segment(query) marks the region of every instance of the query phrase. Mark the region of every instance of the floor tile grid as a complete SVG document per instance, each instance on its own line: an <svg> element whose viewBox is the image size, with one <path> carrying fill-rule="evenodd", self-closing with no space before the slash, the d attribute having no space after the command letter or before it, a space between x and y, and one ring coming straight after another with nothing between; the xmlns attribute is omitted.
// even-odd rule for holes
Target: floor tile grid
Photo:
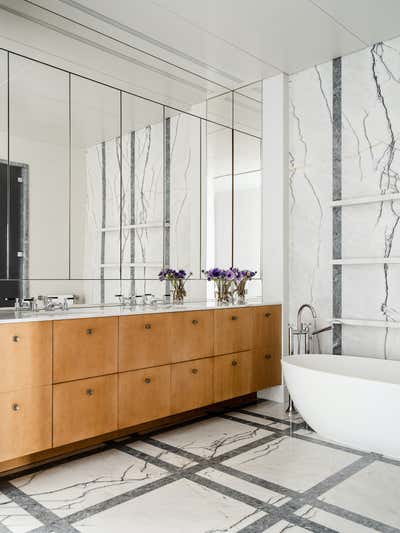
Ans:
<svg viewBox="0 0 400 533"><path fill-rule="evenodd" d="M311 441L319 445L324 445L361 455L360 459L313 487L308 491L301 493L242 472L221 463L229 458L239 455L251 448L276 440L277 436L286 436L291 433L289 429L284 431L280 430L274 430L273 435L256 441L211 459L207 459L160 441L151 437L144 439L163 449L194 460L200 463L181 473L181 476L220 492L227 496L249 505L259 510L267 512L269 515L243 529L244 533L262 532L269 527L282 520L289 520L295 525L306 528L312 531L321 532L336 531L311 521L304 517L292 514L306 504L323 509L340 516L346 516L352 521L368 527L372 527L383 533L391 533L398 531L384 524L342 509L342 508L324 502L317 499L323 493L378 459L377 455L352 450L341 446L301 436L301 440ZM279 508L217 483L207 480L195 474L207 467L211 467L282 494L291 497L291 501ZM248 422L249 425L254 423Z"/></svg>
<svg viewBox="0 0 400 533"><path fill-rule="evenodd" d="M340 516L346 515L353 521L386 533L391 533L397 530L379 522L372 520L319 500L316 498L380 457L364 452L359 452L345 447L306 437L293 435L292 431L289 427L286 431L275 429L272 435L227 452L211 459L206 459L200 456L150 437L145 440L163 449L183 456L199 463L180 475L195 482L206 486L258 509L267 512L268 516L262 518L257 522L246 527L243 531L249 532L264 531L268 527L284 519L290 519L292 523L313 531L334 531L293 513L306 504L322 508ZM239 455L252 448L275 440L280 436L289 436L312 442L321 445L360 455L359 460L303 493L298 492L239 471L231 467L221 464L229 458ZM211 467L282 494L292 498L290 502L279 508L251 497L220 484L206 480L195 474L206 467ZM247 421L247 425L260 426L256 423ZM228 415L220 415L221 418L235 418ZM236 420L242 422L240 418Z"/></svg>
<svg viewBox="0 0 400 533"><path fill-rule="evenodd" d="M328 528L312 523L308 520L292 514L306 504L321 508L339 516L346 516L351 520L367 527L371 527L383 533L399 532L389 526L317 499L321 495L376 460L381 460L398 466L400 462L374 454L353 449L330 442L323 441L302 435L296 435L293 431L305 425L301 422L294 424L295 428L291 429L292 424L288 421L288 430L270 429L274 435L256 441L211 459L206 459L176 447L164 443L153 438L148 438L152 443L169 451L176 453L200 462L202 467L207 465L258 485L262 486L291 497L291 501L279 509L261 502L259 509L274 514L260 519L259 529L255 523L247 527L244 531L265 531L265 525L272 525L283 518L288 520L288 514L294 524L307 528L313 531L332 531ZM225 460L264 443L271 442L279 436L288 436L323 446L348 452L361 456L359 460L320 483L304 493L300 493L244 473L221 464ZM227 415L218 415L222 418L234 419L239 422L252 426L265 428L266 426ZM259 418L275 419L262 414ZM224 491L226 487L220 486L215 490ZM250 411L241 410L247 414L256 414ZM238 493L239 500L244 501Z"/></svg>
<svg viewBox="0 0 400 533"><path fill-rule="evenodd" d="M139 496L182 478L191 479L199 484L206 485L208 481L198 477L196 473L210 466L218 466L220 462L251 449L255 443L249 443L221 455L217 458L207 459L175 447L166 444L149 437L142 439L136 435L131 438L125 439L124 444L112 441L107 443L100 448L86 451L69 458L63 458L52 462L51 466L67 463L72 460L88 456L108 448L115 448L135 456L150 463L163 468L168 471L170 475L145 486L137 488L63 518L58 517L35 500L8 483L7 477L11 479L16 475L8 476L1 481L1 490L14 502L24 508L33 516L45 525L33 530L38 533L51 530L67 532L76 530L71 524L80 520ZM148 441L167 451L172 451L177 454L193 460L198 464L184 471L162 460L127 447L127 442L133 442L138 439ZM266 437L255 441L258 446L276 439L277 435L289 433L289 429L284 431L274 430ZM259 508L274 510L272 506L260 500L252 502ZM256 480L263 486L274 489L274 485L262 480ZM215 484L224 495L230 490L223 485ZM31 469L25 474L34 473L43 469L43 465ZM236 493L237 499L242 502L245 496L241 493ZM221 467L225 471L230 471L229 467ZM215 417L214 413L210 415L204 419ZM243 478L247 478L246 474L239 473Z"/></svg>
<svg viewBox="0 0 400 533"><path fill-rule="evenodd" d="M265 511L269 514L242 530L248 532L260 532L283 519L312 531L334 531L310 521L305 517L292 514L307 503L338 515L346 516L354 522L374 528L378 531L390 533L398 530L368 519L317 499L321 494L377 459L399 466L400 462L353 450L302 435L294 435L293 431L304 425L300 422L295 423L242 409L245 413L274 422L278 421L288 426L287 430L280 430L250 421L246 421L226 414L219 417L231 419L258 429L262 428L271 431L271 435L257 440L215 457L208 459L157 440L151 436L139 439L160 447L160 454L157 458L130 448L125 444L138 440L138 437L128 438L122 442L109 442L107 446L123 451L171 472L169 476L106 501L65 518L61 519L46 509L45 515L40 511L42 506L23 493L25 500L25 507L33 516L37 516L44 526L33 530L38 532L53 531L76 531L72 524L80 519L84 518L170 483L178 479L185 478L247 504L256 509ZM336 448L360 455L360 459L337 473L304 493L300 493L247 474L221 464L225 460L245 452L245 451L288 435L320 445ZM197 475L202 470L207 467L217 469L292 498L289 502L279 508L266 502ZM165 450L190 459L198 463L184 470L160 459ZM17 492L9 491L8 497L20 505L22 500ZM92 451L83 453L68 459L60 459L59 463L75 459L80 456L88 455L100 451L97 449ZM208 418L220 416L213 413ZM4 526L3 531L11 531ZM7 481L2 485L7 487ZM157 434L163 433L157 430Z"/></svg>

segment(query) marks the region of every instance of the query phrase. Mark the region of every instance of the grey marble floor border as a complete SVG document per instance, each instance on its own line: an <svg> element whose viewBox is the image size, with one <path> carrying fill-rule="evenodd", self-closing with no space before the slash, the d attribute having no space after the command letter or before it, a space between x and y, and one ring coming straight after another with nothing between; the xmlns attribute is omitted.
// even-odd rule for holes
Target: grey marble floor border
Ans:
<svg viewBox="0 0 400 533"><path fill-rule="evenodd" d="M11 479L17 475L0 479L0 489L10 500L19 505L44 525L32 530L36 533L63 532L68 533L76 531L74 524L82 520L180 480L185 479L215 491L227 497L248 505L254 510L243 520L260 511L267 514L239 530L244 533L260 533L282 520L314 532L332 532L336 531L311 520L307 512L302 516L296 513L305 505L320 509L383 533L399 533L399 529L328 503L321 498L325 493L376 461L380 461L400 467L400 461L361 451L295 433L304 424L300 422L292 423L276 418L258 414L260 418L287 425L287 429L280 429L232 416L227 413L210 413L201 420L216 418L233 420L253 429L255 433L260 430L270 431L269 435L257 439L221 454L207 458L159 440L157 436L171 430L171 427L146 435L134 435L118 441L111 441L95 449L30 469L31 473L95 454L108 449L118 450L165 470L165 476L152 482L113 497L61 518L10 483ZM349 465L303 492L300 492L240 471L223 463L227 460L260 446L288 436L296 439L354 454L358 457ZM279 506L244 493L237 489L201 476L201 472L207 468L211 468L263 488L268 489L289 500ZM191 460L195 464L184 467L179 467L164 460L162 455L166 452L171 452L180 457ZM129 446L137 441L144 441L160 449L160 454L153 456ZM251 410L241 409L242 414L256 415ZM183 425L195 424L200 420L196 419ZM8 528L0 529L0 533L9 532Z"/></svg>

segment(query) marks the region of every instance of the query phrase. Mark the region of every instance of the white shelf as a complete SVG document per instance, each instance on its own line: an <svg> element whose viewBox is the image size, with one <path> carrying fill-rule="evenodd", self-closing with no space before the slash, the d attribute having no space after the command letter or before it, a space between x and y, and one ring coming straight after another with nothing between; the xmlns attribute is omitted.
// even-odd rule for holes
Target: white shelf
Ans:
<svg viewBox="0 0 400 533"><path fill-rule="evenodd" d="M161 228L164 226L168 228L169 224L164 224L161 222L154 222L152 223L142 224L126 225L122 226L122 230L136 229L157 228ZM103 228L102 227L101 232L107 232L118 231L120 230L120 226L115 226L117 227L109 227Z"/></svg>
<svg viewBox="0 0 400 533"><path fill-rule="evenodd" d="M400 257L391 257L389 258L358 258L346 259L332 260L332 265L358 265L381 264L400 264Z"/></svg>
<svg viewBox="0 0 400 533"><path fill-rule="evenodd" d="M137 262L135 263L122 263L121 267L133 267L152 268L156 268L163 267L163 263L150 263L152 262L142 263ZM103 268L112 268L119 267L121 263L108 263L106 264L101 264L100 267Z"/></svg>
<svg viewBox="0 0 400 533"><path fill-rule="evenodd" d="M339 200L331 202L331 207L343 207L347 206L367 204L374 203L378 203L396 200L400 200L400 193L391 193L389 194L351 198L343 200Z"/></svg>
<svg viewBox="0 0 400 533"><path fill-rule="evenodd" d="M348 326L365 327L373 327L381 328L400 329L400 322L392 322L356 319L331 319L332 324L340 324Z"/></svg>

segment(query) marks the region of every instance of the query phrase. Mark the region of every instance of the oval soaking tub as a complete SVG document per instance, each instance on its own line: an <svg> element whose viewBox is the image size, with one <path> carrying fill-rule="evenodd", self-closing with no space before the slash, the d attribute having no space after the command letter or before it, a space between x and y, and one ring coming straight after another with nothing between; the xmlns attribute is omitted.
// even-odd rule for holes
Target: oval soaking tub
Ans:
<svg viewBox="0 0 400 533"><path fill-rule="evenodd" d="M400 459L400 425L398 421L400 409L400 361L395 361L358 357L326 355L321 354L283 357L283 372L287 386L296 408L310 427L323 437L351 447L382 454Z"/></svg>

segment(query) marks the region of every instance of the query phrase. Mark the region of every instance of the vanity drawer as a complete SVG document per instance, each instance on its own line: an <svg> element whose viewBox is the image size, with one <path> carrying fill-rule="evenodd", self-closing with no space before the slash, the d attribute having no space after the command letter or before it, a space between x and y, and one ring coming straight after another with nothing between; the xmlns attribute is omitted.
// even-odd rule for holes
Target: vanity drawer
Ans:
<svg viewBox="0 0 400 533"><path fill-rule="evenodd" d="M172 365L171 374L171 413L177 413L187 411L213 403L213 358L206 358Z"/></svg>
<svg viewBox="0 0 400 533"><path fill-rule="evenodd" d="M215 311L215 354L233 353L252 349L253 337L253 310L250 308L237 308L235 309L227 309Z"/></svg>
<svg viewBox="0 0 400 533"><path fill-rule="evenodd" d="M0 425L1 429L0 448L0 461L5 461L10 459L27 455L43 450L51 448L52 444L52 385L41 387L34 387L12 392L0 393Z"/></svg>
<svg viewBox="0 0 400 533"><path fill-rule="evenodd" d="M0 344L1 348L0 365L0 392L10 391L35 386L51 384L52 380L52 327L51 322L31 322L25 323L4 324L0 325Z"/></svg>
<svg viewBox="0 0 400 533"><path fill-rule="evenodd" d="M119 371L125 371L139 369L171 363L169 343L170 327L170 321L168 313L166 314L152 314L137 316L124 316L119 318Z"/></svg>
<svg viewBox="0 0 400 533"><path fill-rule="evenodd" d="M262 381L259 375L260 381L258 384L256 378L257 391L266 387L280 385L282 381L281 356L282 355L281 340L281 305L268 306L258 307L254 309L254 333L255 355L255 372L267 364L268 370L268 377L266 377L265 372L262 373L264 380ZM264 386L260 387L261 383Z"/></svg>
<svg viewBox="0 0 400 533"><path fill-rule="evenodd" d="M109 375L100 377L53 385L53 446L55 447L114 431L117 427L117 375Z"/></svg>
<svg viewBox="0 0 400 533"><path fill-rule="evenodd" d="M198 312L189 312L175 313L171 314L171 327L170 332L171 354L173 362L185 361L202 357L208 357L213 355L214 343L213 335L214 329L214 312L210 311L200 311Z"/></svg>
<svg viewBox="0 0 400 533"><path fill-rule="evenodd" d="M215 357L214 366L214 401L218 402L247 394L252 392L252 375L253 355L250 350L245 352L231 354Z"/></svg>
<svg viewBox="0 0 400 533"><path fill-rule="evenodd" d="M54 321L53 340L54 344L53 361L53 379L55 383L95 376L109 374L117 371L118 331L118 317L113 317L101 318L75 319Z"/></svg>
<svg viewBox="0 0 400 533"><path fill-rule="evenodd" d="M171 412L170 407L171 368L169 364L161 367L155 367L147 369L128 372L119 374L119 428L127 427L168 416Z"/></svg>

